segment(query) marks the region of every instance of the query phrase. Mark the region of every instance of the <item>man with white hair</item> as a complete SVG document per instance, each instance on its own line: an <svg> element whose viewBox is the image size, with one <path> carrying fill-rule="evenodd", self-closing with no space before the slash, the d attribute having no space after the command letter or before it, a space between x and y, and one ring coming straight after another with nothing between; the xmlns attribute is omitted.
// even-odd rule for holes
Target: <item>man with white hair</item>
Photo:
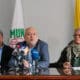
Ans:
<svg viewBox="0 0 80 80"><path fill-rule="evenodd" d="M48 44L47 43L39 39L38 36L37 32L35 28L31 26L31 27L26 28L24 38L26 40L17 44L18 45L21 47L26 46L28 51L27 50L28 55L26 53L25 56L29 56L26 58L28 59L24 59L23 62L24 67L28 67L26 68L30 67L30 63L32 65L32 69L34 66L35 65L36 69L38 69L37 73L38 71L38 75L39 74L47 75L49 73L48 69L49 63L49 59ZM33 71L33 69L32 70L32 74L34 74ZM34 62L35 60L35 63Z"/></svg>

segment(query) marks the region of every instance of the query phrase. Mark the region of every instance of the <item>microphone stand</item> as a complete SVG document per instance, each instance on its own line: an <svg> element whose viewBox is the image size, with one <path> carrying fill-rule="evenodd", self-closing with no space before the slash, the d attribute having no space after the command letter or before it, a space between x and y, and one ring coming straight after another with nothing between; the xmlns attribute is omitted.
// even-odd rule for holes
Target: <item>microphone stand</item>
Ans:
<svg viewBox="0 0 80 80"><path fill-rule="evenodd" d="M33 75L38 75L39 71L37 65L38 60L33 60Z"/></svg>
<svg viewBox="0 0 80 80"><path fill-rule="evenodd" d="M19 72L19 66L16 66L15 67L15 75L19 75L18 70ZM15 66L17 64L19 65L19 62L16 58L15 62ZM17 60L17 61L16 62L16 60Z"/></svg>
<svg viewBox="0 0 80 80"><path fill-rule="evenodd" d="M35 74L35 70L36 72L35 66L36 64L34 59L33 61L33 71L32 72L34 76Z"/></svg>

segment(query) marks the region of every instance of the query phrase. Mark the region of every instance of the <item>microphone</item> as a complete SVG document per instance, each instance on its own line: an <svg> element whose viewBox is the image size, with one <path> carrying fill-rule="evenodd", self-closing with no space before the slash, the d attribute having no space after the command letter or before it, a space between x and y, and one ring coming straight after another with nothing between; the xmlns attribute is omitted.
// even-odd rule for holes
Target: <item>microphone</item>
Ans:
<svg viewBox="0 0 80 80"><path fill-rule="evenodd" d="M40 58L39 52L35 49L32 49L31 51L32 59L35 60L39 60Z"/></svg>
<svg viewBox="0 0 80 80"><path fill-rule="evenodd" d="M19 56L21 56L23 60L24 58L25 60L25 55L26 57L29 51L29 48L25 46L22 46L19 50Z"/></svg>
<svg viewBox="0 0 80 80"><path fill-rule="evenodd" d="M20 47L19 48L18 56L17 57L18 61L22 62L24 58L25 60L25 57L23 56L27 55L29 50L28 47L24 46Z"/></svg>
<svg viewBox="0 0 80 80"><path fill-rule="evenodd" d="M18 54L20 55L17 56L19 68L22 73L22 74L26 74L30 72L30 67L25 67L23 62L25 61L23 60L30 61L28 60L28 56L29 48L27 46L23 46L19 48L19 53Z"/></svg>
<svg viewBox="0 0 80 80"><path fill-rule="evenodd" d="M29 51L29 48L27 46L21 45L17 44L19 45L16 45L16 47L13 52L12 55L14 60L14 64L12 65L14 65L12 69L13 70L14 70L16 74L17 72L20 73L22 72L23 75L25 71L28 72L29 70L29 69L24 67L23 60L28 60L27 55Z"/></svg>
<svg viewBox="0 0 80 80"><path fill-rule="evenodd" d="M24 55L27 55L29 52L29 48L27 47L23 48L22 51L24 51Z"/></svg>
<svg viewBox="0 0 80 80"><path fill-rule="evenodd" d="M12 51L12 56L10 64L13 64L10 66L9 72L10 70L15 71L15 75L19 69L19 62L20 64L19 59L20 61L19 56L19 51L20 45L16 45L16 46L13 52ZM11 63L11 62L12 62L13 63Z"/></svg>
<svg viewBox="0 0 80 80"><path fill-rule="evenodd" d="M24 50L22 50L26 47L22 46L21 48L21 45L17 44L12 54L14 59L15 59L14 63L15 67L18 67L22 65L22 62L24 54Z"/></svg>
<svg viewBox="0 0 80 80"><path fill-rule="evenodd" d="M20 45L16 45L16 46L13 52L12 53L13 57L14 56L18 55L19 51Z"/></svg>
<svg viewBox="0 0 80 80"><path fill-rule="evenodd" d="M37 67L37 63L40 58L39 52L35 49L33 48L31 51L32 58L33 62L32 65L33 63L33 73L34 75L39 73L39 71Z"/></svg>

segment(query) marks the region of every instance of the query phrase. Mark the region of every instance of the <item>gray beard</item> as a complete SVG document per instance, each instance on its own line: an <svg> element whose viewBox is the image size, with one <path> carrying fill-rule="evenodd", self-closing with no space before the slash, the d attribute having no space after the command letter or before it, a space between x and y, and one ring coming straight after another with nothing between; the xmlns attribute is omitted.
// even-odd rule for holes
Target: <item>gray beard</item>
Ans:
<svg viewBox="0 0 80 80"><path fill-rule="evenodd" d="M36 44L38 40L34 41L36 42L31 42L30 45L30 47L35 47Z"/></svg>

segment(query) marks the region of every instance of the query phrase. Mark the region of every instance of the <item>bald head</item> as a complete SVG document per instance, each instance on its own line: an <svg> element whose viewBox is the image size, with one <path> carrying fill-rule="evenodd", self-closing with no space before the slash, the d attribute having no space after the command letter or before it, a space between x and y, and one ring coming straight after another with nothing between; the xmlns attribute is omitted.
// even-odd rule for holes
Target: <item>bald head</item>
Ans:
<svg viewBox="0 0 80 80"><path fill-rule="evenodd" d="M35 47L35 43L36 44L38 40L38 36L37 31L34 27L31 26L31 27L26 28L25 33L25 37L24 35L25 40L29 45L33 47L34 45Z"/></svg>
<svg viewBox="0 0 80 80"><path fill-rule="evenodd" d="M33 31L37 33L37 30L33 27L31 26L25 29L25 33L27 33L29 31L33 32L31 31Z"/></svg>

